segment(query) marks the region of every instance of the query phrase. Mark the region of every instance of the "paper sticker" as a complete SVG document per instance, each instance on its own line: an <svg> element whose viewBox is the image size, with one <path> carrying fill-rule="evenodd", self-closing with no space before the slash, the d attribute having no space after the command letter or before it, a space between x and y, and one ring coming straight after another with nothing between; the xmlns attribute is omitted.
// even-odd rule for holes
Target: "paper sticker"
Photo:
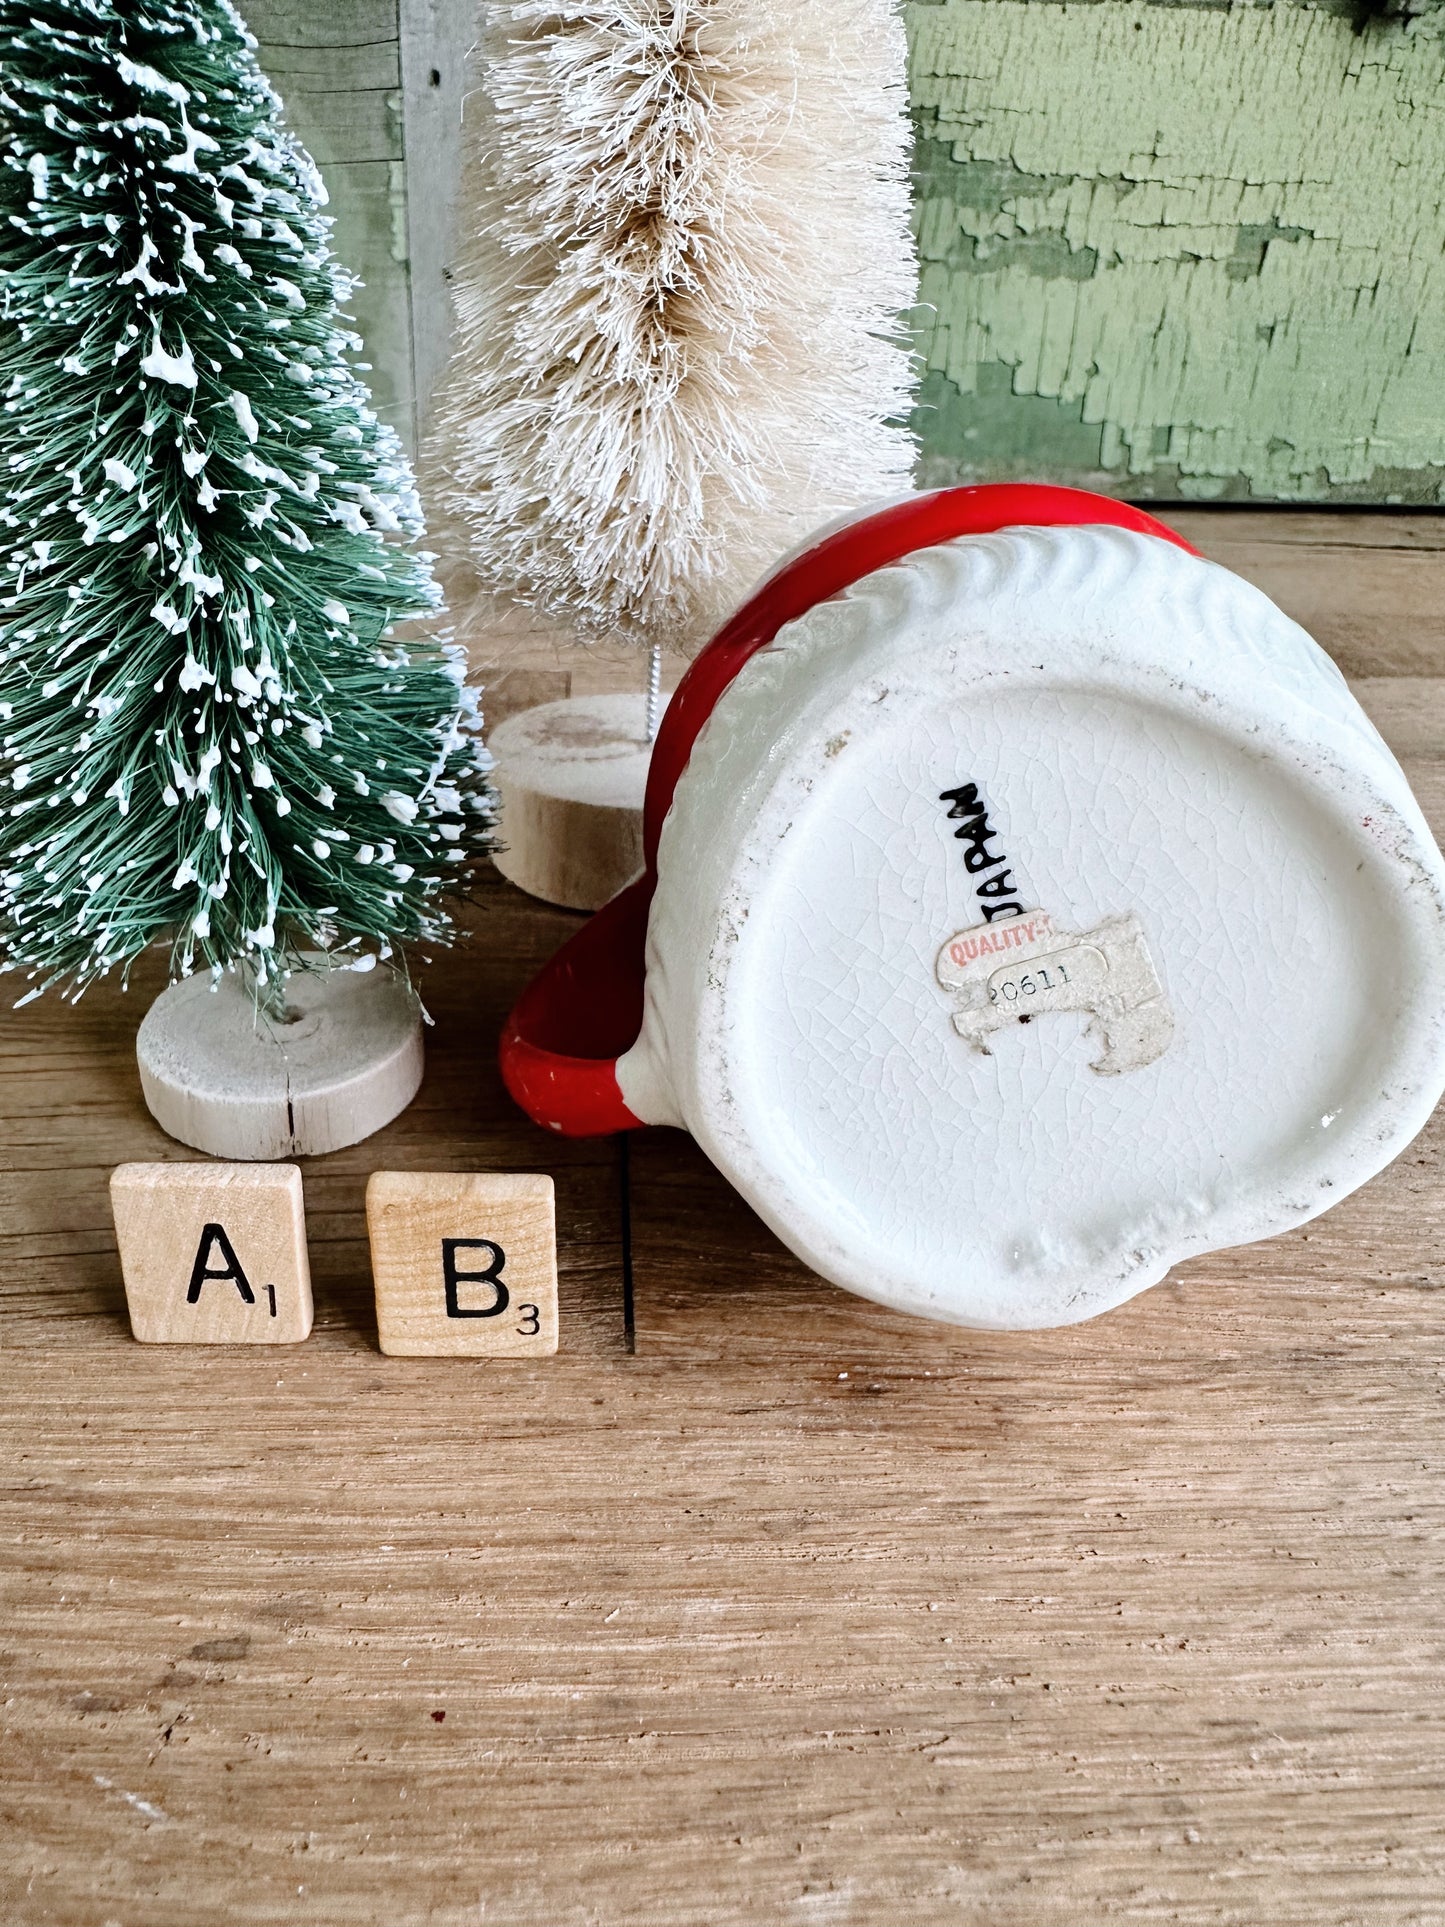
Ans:
<svg viewBox="0 0 1445 1927"><path fill-rule="evenodd" d="M989 1054L987 1039L998 1029L1053 1012L1087 1012L1094 1018L1088 1032L1102 1041L1102 1052L1091 1067L1100 1074L1116 1074L1145 1067L1163 1054L1173 1035L1173 1017L1136 914L1111 916L1087 932L1069 932L1056 927L1047 912L1035 911L1001 922L980 925L958 933L944 944L935 963L938 982L956 996L952 1021L956 1031L983 1054Z"/></svg>

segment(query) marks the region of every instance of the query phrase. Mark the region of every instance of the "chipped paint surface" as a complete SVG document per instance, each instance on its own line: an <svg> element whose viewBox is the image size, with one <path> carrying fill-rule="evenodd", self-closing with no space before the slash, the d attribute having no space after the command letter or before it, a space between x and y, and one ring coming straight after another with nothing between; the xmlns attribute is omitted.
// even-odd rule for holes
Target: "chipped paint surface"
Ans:
<svg viewBox="0 0 1445 1927"><path fill-rule="evenodd" d="M1361 33L1338 8L1301 5L1174 6L1119 0L1059 5L1040 0L916 0L909 6L927 376L920 415L925 483L1026 473L1084 480L1128 495L1445 502L1445 7L1372 23Z"/></svg>

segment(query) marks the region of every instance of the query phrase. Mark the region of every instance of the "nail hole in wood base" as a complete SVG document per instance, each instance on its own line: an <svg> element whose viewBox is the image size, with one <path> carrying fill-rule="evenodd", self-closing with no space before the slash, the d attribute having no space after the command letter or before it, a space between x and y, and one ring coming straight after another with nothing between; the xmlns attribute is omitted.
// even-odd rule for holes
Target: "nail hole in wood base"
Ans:
<svg viewBox="0 0 1445 1927"><path fill-rule="evenodd" d="M420 1005L409 983L385 967L361 973L343 969L297 972L289 982L282 1020L257 1008L249 981L230 971L213 987L210 975L200 974L167 988L151 1007L137 1036L137 1055L144 1098L155 1120L176 1140L219 1157L248 1161L321 1154L360 1141L387 1125L415 1097L424 1067Z"/></svg>

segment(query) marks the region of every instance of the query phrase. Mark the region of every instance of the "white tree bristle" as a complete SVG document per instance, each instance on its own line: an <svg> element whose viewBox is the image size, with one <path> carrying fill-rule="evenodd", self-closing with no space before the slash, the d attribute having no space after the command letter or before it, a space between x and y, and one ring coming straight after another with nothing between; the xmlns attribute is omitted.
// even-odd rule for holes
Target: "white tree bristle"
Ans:
<svg viewBox="0 0 1445 1927"><path fill-rule="evenodd" d="M439 405L435 451L446 476L441 499L465 529L483 586L587 637L607 635L673 648L694 646L759 572L820 522L908 489L914 448L903 422L912 400L913 360L899 333L917 286L908 215L905 44L894 0L829 0L825 22L807 0L500 0L486 10L478 91L467 101L464 224L457 265L455 353Z"/></svg>

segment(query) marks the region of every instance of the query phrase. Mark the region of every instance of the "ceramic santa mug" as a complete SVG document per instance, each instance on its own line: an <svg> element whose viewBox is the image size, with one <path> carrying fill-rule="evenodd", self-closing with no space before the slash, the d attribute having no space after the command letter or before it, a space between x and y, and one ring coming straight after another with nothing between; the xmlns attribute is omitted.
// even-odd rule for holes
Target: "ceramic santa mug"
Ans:
<svg viewBox="0 0 1445 1927"><path fill-rule="evenodd" d="M828 534L773 574L696 660L673 698L656 745L646 811L647 872L580 931L522 995L503 1034L507 1086L538 1123L577 1136L660 1122L683 1126L803 1261L843 1287L912 1313L990 1329L1064 1325L1118 1305L1191 1254L1269 1236L1312 1218L1384 1167L1423 1126L1445 1083L1445 866L1400 769L1325 654L1266 598L1141 512L1073 490L1003 485L922 495Z"/></svg>

